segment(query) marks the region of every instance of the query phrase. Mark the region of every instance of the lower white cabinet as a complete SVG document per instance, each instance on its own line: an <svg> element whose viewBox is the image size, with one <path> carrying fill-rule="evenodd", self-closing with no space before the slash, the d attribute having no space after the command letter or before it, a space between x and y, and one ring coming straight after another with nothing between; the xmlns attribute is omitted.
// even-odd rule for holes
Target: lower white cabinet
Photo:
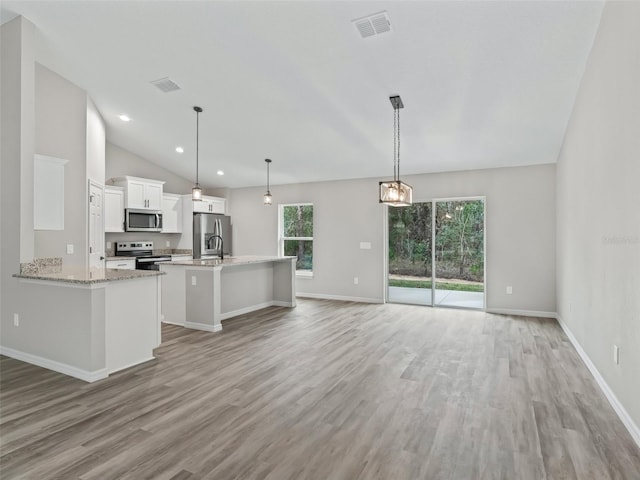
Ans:
<svg viewBox="0 0 640 480"><path fill-rule="evenodd" d="M106 260L106 268L113 269L126 269L135 270L136 263L135 259L126 259L122 260Z"/></svg>
<svg viewBox="0 0 640 480"><path fill-rule="evenodd" d="M124 232L124 187L105 186L104 203L105 232Z"/></svg>
<svg viewBox="0 0 640 480"><path fill-rule="evenodd" d="M183 229L182 228L183 223L182 216L182 195L166 193L163 196L162 208L163 216L163 222L162 233L182 233Z"/></svg>

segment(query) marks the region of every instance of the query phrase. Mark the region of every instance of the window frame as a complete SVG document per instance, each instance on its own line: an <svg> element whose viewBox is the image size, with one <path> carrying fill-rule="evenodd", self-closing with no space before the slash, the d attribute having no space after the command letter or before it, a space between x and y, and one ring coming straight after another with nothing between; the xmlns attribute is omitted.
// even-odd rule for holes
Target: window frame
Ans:
<svg viewBox="0 0 640 480"><path fill-rule="evenodd" d="M284 237L284 215L285 207L309 206L314 207L314 204L310 202L300 202L298 203L278 204L278 250L279 256L284 256L284 249L285 241L289 240L298 241L312 241L312 252L313 248L314 236L308 237ZM312 266L311 270L300 270L296 269L296 277L313 277L314 268L313 265L313 253L312 256ZM312 228L315 232L315 214L312 223Z"/></svg>

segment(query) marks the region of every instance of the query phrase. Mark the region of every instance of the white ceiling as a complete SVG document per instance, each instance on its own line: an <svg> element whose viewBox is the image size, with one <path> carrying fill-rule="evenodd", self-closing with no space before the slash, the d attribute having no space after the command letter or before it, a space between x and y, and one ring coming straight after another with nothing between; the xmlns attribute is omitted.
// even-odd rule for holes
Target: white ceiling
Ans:
<svg viewBox="0 0 640 480"><path fill-rule="evenodd" d="M522 1L480 1L456 2L404 1L382 2L356 1L227 1L2 1L2 21L20 13L38 28L38 61L88 91L105 119L108 140L192 181L195 176L195 104L205 109L200 118L200 183L211 188L265 185L265 158L271 158L272 184L393 176L393 109L387 97L400 93L406 107L401 112L401 173L406 174L556 162L604 2ZM393 31L363 40L350 20L387 10ZM148 82L168 76L183 88L164 95ZM123 124L117 116L126 111L133 121ZM181 156L174 151L178 144L186 150Z"/></svg>

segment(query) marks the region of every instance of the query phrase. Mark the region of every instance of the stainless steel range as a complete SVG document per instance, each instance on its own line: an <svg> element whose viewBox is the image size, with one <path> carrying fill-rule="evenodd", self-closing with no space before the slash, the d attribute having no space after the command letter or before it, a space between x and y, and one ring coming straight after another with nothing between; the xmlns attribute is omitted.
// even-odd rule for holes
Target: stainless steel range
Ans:
<svg viewBox="0 0 640 480"><path fill-rule="evenodd" d="M136 258L136 269L145 270L159 270L159 263L171 261L171 255L153 255L153 242L149 241L136 241L134 242L116 242L115 255L118 256L127 256Z"/></svg>

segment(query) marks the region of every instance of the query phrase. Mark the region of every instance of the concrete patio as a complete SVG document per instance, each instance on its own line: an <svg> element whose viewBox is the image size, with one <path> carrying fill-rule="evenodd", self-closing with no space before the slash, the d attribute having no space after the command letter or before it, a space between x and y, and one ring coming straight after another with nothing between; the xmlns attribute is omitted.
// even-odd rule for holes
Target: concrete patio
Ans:
<svg viewBox="0 0 640 480"><path fill-rule="evenodd" d="M435 302L432 302L432 289L401 287L389 287L389 292L388 301L394 303L399 303L419 305L426 305L454 307L476 309L484 309L484 292L471 292L435 289Z"/></svg>

